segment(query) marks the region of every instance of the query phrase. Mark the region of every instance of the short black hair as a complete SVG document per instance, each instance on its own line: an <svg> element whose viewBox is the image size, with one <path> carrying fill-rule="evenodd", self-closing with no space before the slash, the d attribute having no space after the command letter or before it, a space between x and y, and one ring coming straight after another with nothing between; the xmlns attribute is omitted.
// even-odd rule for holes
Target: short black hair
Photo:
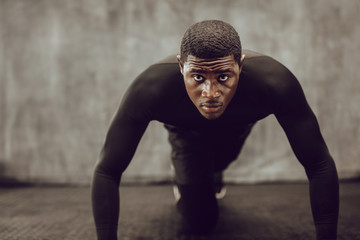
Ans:
<svg viewBox="0 0 360 240"><path fill-rule="evenodd" d="M229 24L219 20L207 20L200 22L196 23L188 28L183 37L181 43L180 53L182 62L186 62L188 55L192 55L199 58L206 59L219 58L234 55L235 60L240 64L241 57L242 53L242 48L240 38L236 30Z"/></svg>

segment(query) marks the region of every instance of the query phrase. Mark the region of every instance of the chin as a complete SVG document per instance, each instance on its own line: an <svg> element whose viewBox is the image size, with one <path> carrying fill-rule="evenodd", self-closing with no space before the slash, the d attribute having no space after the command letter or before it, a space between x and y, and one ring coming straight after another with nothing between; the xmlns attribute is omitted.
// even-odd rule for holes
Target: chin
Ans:
<svg viewBox="0 0 360 240"><path fill-rule="evenodd" d="M219 118L222 114L223 113L201 113L203 117L209 120L215 120Z"/></svg>
<svg viewBox="0 0 360 240"><path fill-rule="evenodd" d="M215 120L219 118L218 116L213 116L215 117L205 117L206 119L212 121L210 120Z"/></svg>

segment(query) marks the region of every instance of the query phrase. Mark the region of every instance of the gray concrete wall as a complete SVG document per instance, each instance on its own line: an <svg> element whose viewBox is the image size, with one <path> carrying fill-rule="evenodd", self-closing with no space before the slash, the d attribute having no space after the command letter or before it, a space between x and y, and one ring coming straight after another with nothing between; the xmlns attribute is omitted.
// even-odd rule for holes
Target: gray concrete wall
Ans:
<svg viewBox="0 0 360 240"><path fill-rule="evenodd" d="M135 77L151 63L178 51L181 36L190 24L205 19L222 19L232 24L240 34L244 47L268 54L282 62L297 76L303 87L309 101L318 117L324 136L335 159L341 177L345 178L359 175L360 101L360 64L360 2L356 0L301 0L297 1L275 0L223 0L199 0L195 1L149 0L116 1L112 0L0 0L0 174L1 178L33 182L88 183L109 123L126 88ZM251 182L271 180L292 180L305 179L305 174L292 152L284 134L272 116L257 125L247 143L242 154L226 173L226 179L241 182ZM166 140L167 135L161 124L153 122L145 133L134 159L124 176L127 181L168 179L171 175L169 159L170 148Z"/></svg>

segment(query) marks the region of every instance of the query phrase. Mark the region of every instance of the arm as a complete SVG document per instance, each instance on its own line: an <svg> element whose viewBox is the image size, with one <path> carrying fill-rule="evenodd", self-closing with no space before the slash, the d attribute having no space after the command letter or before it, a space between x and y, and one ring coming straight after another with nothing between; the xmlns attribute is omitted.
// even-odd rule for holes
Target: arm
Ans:
<svg viewBox="0 0 360 240"><path fill-rule="evenodd" d="M95 168L92 185L92 205L97 234L99 240L117 240L117 228L119 213L119 192L118 188L120 183L121 175L129 163L134 153L140 139L147 125L148 124L133 124L119 123L118 119L116 119L112 127L110 128L107 139L101 152L100 158Z"/></svg>
<svg viewBox="0 0 360 240"><path fill-rule="evenodd" d="M99 240L112 240L117 239L117 228L119 213L119 194L118 187L120 183L122 173L125 171L133 156L140 140L150 121L155 119L159 120L159 116L164 112L168 114L166 110L168 104L173 105L177 100L178 96L174 96L179 92L173 84L182 84L182 76L178 68L178 64L174 62L173 64L166 63L162 64L155 64L151 66L139 75L130 86L125 95L119 109L114 118L110 127L98 162L95 168L92 186L92 199L93 213Z"/></svg>
<svg viewBox="0 0 360 240"><path fill-rule="evenodd" d="M325 142L321 134L317 120L315 116L306 101L305 97L299 84L293 76L288 80L292 82L291 86L286 88L279 100L281 106L278 113L275 114L278 120L285 132L292 148L300 163L304 166L309 182L310 197L312 212L318 240L325 240L336 239L337 231L337 226L339 206L339 188L337 172L334 162L329 152Z"/></svg>
<svg viewBox="0 0 360 240"><path fill-rule="evenodd" d="M143 101L139 99L138 91L132 87L126 95L120 107L111 124L98 161L95 168L92 185L92 205L97 234L99 240L117 240L117 229L119 213L119 192L118 188L120 183L121 176L130 162L134 154L140 140L149 122L147 111L146 104L141 104Z"/></svg>

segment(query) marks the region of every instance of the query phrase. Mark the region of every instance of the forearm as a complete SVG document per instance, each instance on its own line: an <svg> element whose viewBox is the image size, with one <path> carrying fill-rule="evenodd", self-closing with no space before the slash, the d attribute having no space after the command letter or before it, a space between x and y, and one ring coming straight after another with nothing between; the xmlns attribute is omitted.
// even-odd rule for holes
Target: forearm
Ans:
<svg viewBox="0 0 360 240"><path fill-rule="evenodd" d="M96 227L97 235L99 240L117 240L117 231L119 212L119 179L103 174L100 170L95 170L92 186L92 203L93 215Z"/></svg>
<svg viewBox="0 0 360 240"><path fill-rule="evenodd" d="M339 186L337 173L335 165L330 156L329 159L323 162L314 168L307 168L306 170L309 180L309 187L310 193L311 205L315 226L316 228L317 240L335 240L337 235L337 227L339 207Z"/></svg>

